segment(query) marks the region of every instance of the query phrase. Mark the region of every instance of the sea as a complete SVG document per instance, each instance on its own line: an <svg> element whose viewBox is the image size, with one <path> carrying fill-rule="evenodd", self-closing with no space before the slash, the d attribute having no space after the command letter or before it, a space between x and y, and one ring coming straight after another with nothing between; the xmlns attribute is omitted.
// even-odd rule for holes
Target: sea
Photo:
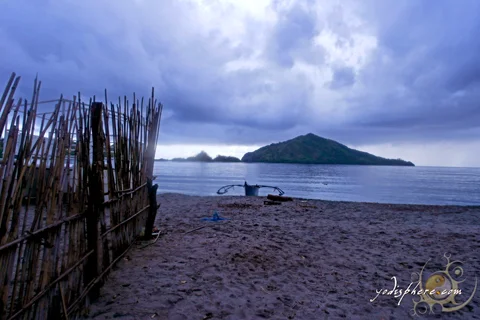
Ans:
<svg viewBox="0 0 480 320"><path fill-rule="evenodd" d="M156 161L154 167L155 182L159 186L158 193L180 193L189 195L212 196L224 185L243 185L245 181L250 184L254 184L278 187L285 192L284 196L313 199L401 204L456 205L480 205L480 168L438 167L419 166L415 167L338 165L275 164L267 163L216 163ZM230 190L224 195L244 195L244 188L238 186ZM261 188L258 195L276 194L275 190L268 188Z"/></svg>

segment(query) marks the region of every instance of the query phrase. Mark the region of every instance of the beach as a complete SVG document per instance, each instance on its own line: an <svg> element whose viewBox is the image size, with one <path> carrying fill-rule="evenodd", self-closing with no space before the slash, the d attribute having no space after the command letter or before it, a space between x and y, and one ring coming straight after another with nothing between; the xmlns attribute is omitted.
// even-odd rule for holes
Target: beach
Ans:
<svg viewBox="0 0 480 320"><path fill-rule="evenodd" d="M159 209L156 222L161 234L155 243L138 243L130 250L109 275L98 299L89 307L89 318L98 319L362 319L480 319L480 287L474 292L475 276L480 279L480 207L401 205L297 199L277 205L264 205L265 197L217 196L205 197L169 193L158 195ZM411 274L421 271L423 267L430 272L445 270L447 260L443 255L462 262L464 282L460 283L461 293L456 296L456 301L465 302L474 293L472 300L458 311L445 312L437 305L430 315L411 315L414 302L423 296L416 294L403 294L410 285L419 283ZM211 217L216 210L223 221L206 221L201 218Z"/></svg>

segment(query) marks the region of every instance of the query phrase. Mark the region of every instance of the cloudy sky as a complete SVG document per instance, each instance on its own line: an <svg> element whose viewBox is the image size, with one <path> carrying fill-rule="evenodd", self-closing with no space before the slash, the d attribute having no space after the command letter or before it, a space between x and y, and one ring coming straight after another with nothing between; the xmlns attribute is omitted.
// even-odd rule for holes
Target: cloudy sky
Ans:
<svg viewBox="0 0 480 320"><path fill-rule="evenodd" d="M29 97L36 72L42 81L41 100L55 99L62 93L69 98L79 91L88 96L101 93L105 87L111 96L138 94L148 96L151 86L156 88L157 96L164 106L157 156L167 158L193 155L203 149L213 156L220 154L240 156L263 145L285 140L310 132L380 156L410 160L419 165L480 166L480 96L480 0L449 1L375 0L307 1L277 0L120 0L116 1L88 0L0 0L0 82L5 83L13 70L23 78L18 94Z"/></svg>

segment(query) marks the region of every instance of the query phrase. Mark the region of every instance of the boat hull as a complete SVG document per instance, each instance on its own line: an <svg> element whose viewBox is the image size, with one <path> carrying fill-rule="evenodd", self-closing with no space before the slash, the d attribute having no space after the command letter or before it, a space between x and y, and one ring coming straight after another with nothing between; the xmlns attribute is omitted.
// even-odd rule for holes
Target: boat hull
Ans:
<svg viewBox="0 0 480 320"><path fill-rule="evenodd" d="M245 184L244 188L245 190L245 196L258 196L259 191L260 187L255 185L251 185Z"/></svg>

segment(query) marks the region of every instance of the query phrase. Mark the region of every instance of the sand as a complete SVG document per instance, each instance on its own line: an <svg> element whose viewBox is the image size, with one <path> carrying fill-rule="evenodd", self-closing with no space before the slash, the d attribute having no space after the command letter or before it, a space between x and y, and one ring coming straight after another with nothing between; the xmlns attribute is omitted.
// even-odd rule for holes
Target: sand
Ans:
<svg viewBox="0 0 480 320"><path fill-rule="evenodd" d="M295 199L278 205L264 205L265 197L236 197L230 196L200 197L175 194L161 194L158 198L161 205L156 224L163 233L156 243L147 247L132 249L113 271L102 289L100 298L91 306L89 316L94 319L378 319L480 319L480 283L472 301L458 311L446 313L435 307L434 314L412 316L413 300L419 300L419 295L406 294L399 303L400 296L377 294L376 290L392 290L395 276L399 288L405 290L412 281L412 273L420 271L428 260L427 272L444 270L447 260L443 258L445 253L451 255L451 260L462 260L465 280L460 286L463 294L457 296L457 301L465 301L472 292L476 275L480 279L480 207L397 205ZM215 209L226 220L218 222L202 221L202 217L212 216Z"/></svg>

